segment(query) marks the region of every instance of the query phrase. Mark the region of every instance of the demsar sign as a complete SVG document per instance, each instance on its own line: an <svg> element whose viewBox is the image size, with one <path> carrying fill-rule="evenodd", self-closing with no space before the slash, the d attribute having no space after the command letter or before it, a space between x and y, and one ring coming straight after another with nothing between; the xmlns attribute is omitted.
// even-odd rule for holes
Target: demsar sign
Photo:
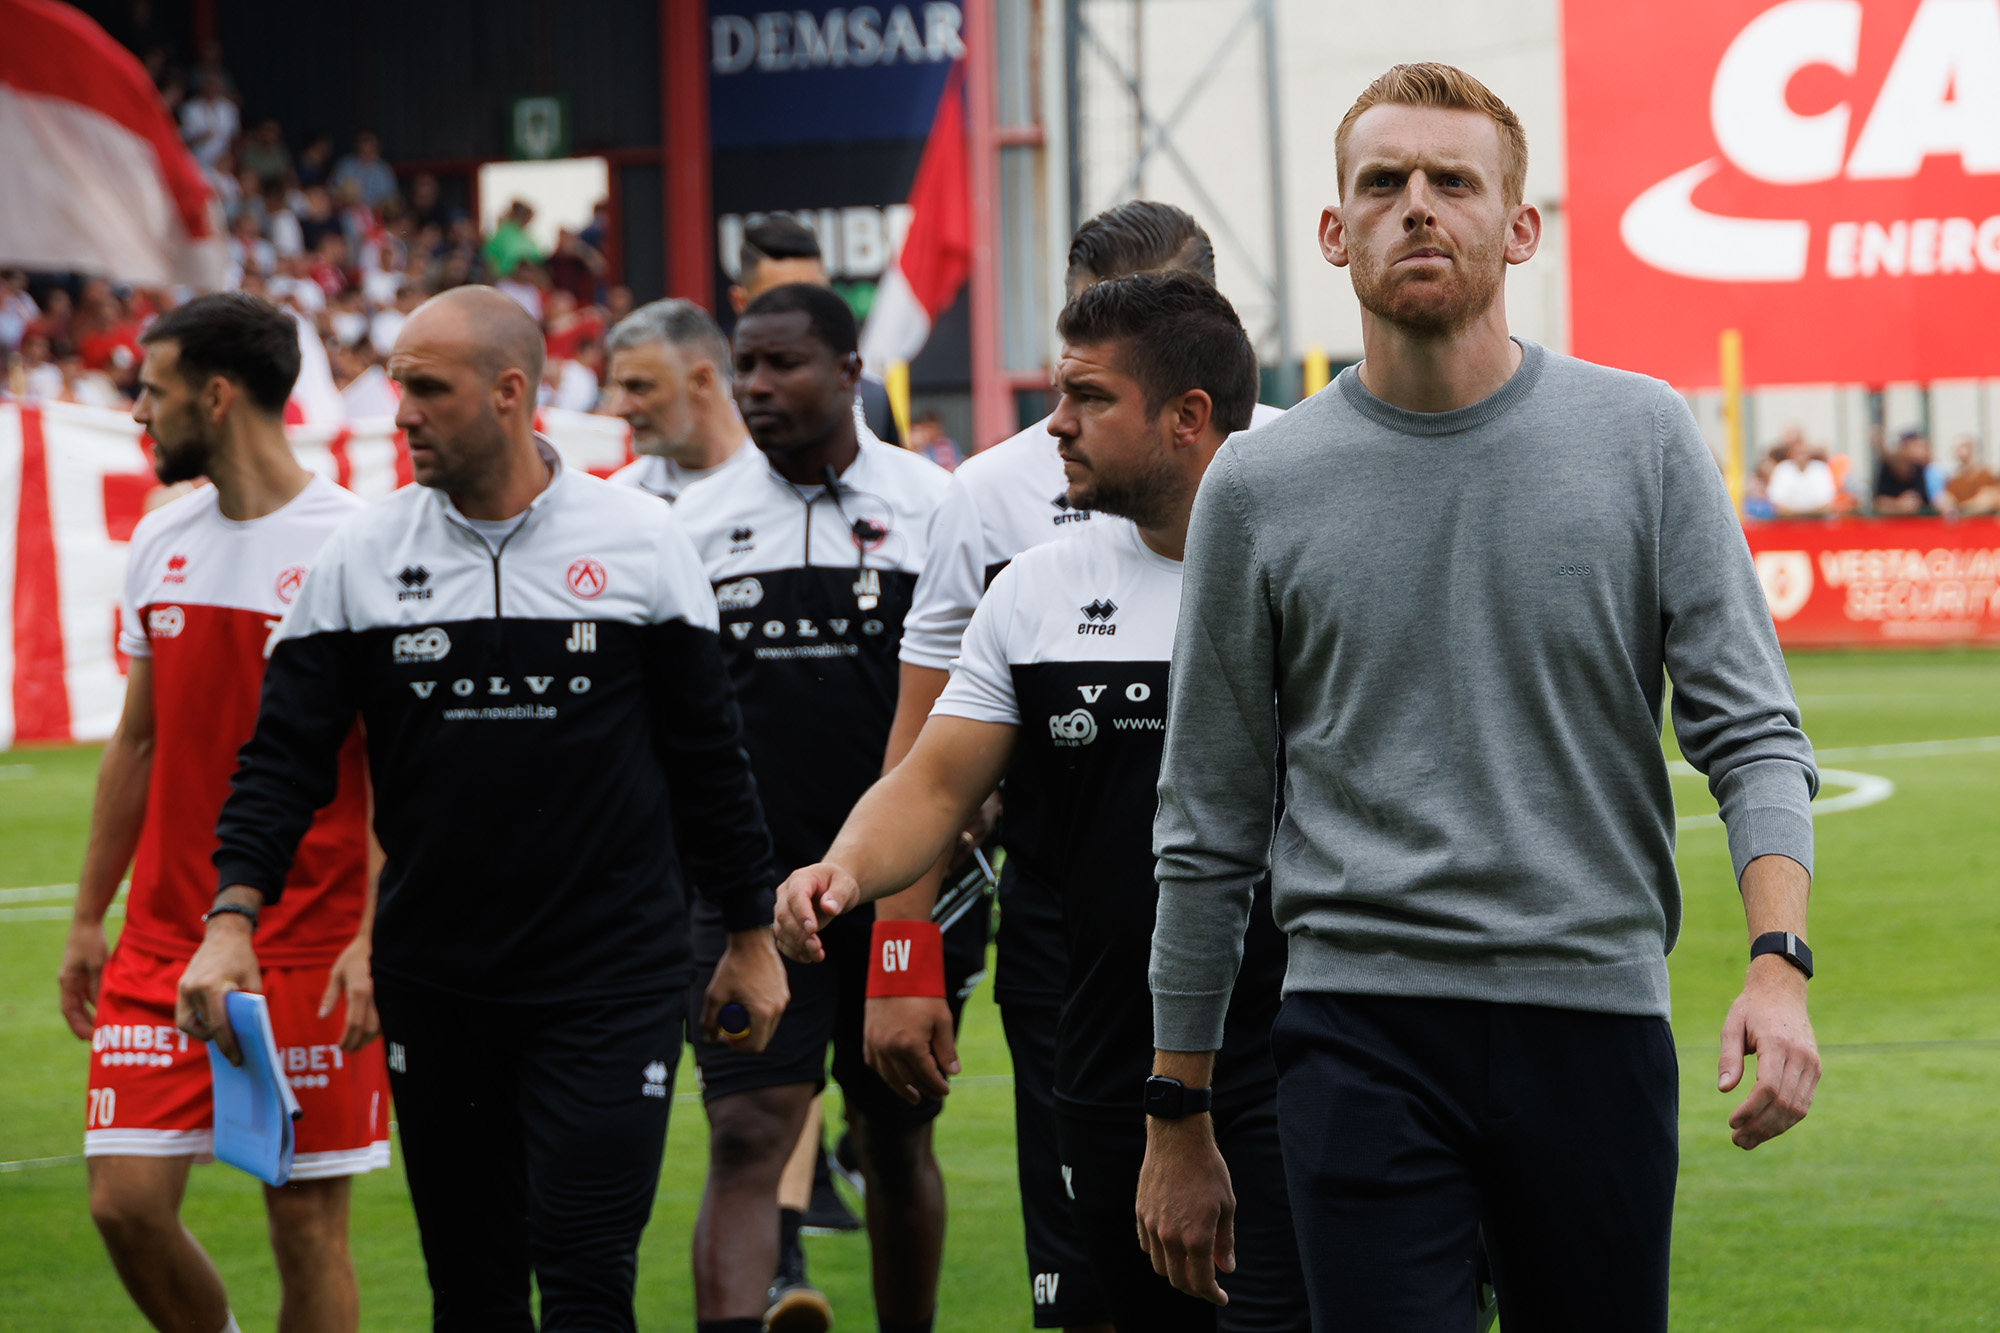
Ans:
<svg viewBox="0 0 2000 1333"><path fill-rule="evenodd" d="M1572 0L1564 6L1573 345L1577 355L1693 386L1717 383L1717 334L1730 327L1743 331L1745 378L1762 383L1915 381L2000 373L2000 0L1686 0L1673 4Z"/></svg>

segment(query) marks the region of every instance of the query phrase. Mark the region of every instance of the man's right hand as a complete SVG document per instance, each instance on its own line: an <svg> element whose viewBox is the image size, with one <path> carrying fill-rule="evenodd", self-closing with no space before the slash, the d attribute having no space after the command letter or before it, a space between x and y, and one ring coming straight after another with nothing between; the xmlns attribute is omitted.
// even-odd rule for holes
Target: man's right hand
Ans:
<svg viewBox="0 0 2000 1333"><path fill-rule="evenodd" d="M102 923L77 920L72 923L58 972L60 1010L74 1035L81 1040L91 1040L94 1030L94 1016L108 950Z"/></svg>
<svg viewBox="0 0 2000 1333"><path fill-rule="evenodd" d="M801 963L819 963L827 957L818 933L859 901L861 888L851 874L834 864L822 862L794 871L777 890L773 924L777 943L785 955Z"/></svg>
<svg viewBox="0 0 2000 1333"><path fill-rule="evenodd" d="M1210 1116L1204 1114L1171 1121L1148 1117L1147 1144L1135 1205L1139 1245L1147 1252L1155 1272L1167 1278L1175 1289L1221 1306L1229 1302L1215 1274L1235 1272L1234 1227L1235 1200L1229 1173L1215 1140Z"/></svg>
<svg viewBox="0 0 2000 1333"><path fill-rule="evenodd" d="M877 996L865 1001L864 1048L866 1062L900 1098L915 1106L926 1096L941 1100L949 1094L948 1076L961 1072L956 1054L953 1023L948 1003L941 997L907 996Z"/></svg>
<svg viewBox="0 0 2000 1333"><path fill-rule="evenodd" d="M717 965L705 993L700 1025L709 1041L726 1041L736 1051L755 1053L765 1050L791 997L784 964L772 944L771 932L765 928L730 932L724 953ZM742 1005L751 1023L746 1035L726 1039L719 1029L720 1010L730 1002Z"/></svg>

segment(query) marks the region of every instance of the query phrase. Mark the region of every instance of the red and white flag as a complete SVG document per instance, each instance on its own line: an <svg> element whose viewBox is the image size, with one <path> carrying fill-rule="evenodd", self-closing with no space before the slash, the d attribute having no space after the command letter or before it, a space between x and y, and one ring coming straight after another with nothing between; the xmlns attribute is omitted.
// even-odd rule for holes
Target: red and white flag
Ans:
<svg viewBox="0 0 2000 1333"><path fill-rule="evenodd" d="M227 264L218 205L198 164L182 142L157 92L138 60L79 10L52 0L0 0L0 182L0 263L42 270L84 272L145 285L221 286Z"/></svg>
<svg viewBox="0 0 2000 1333"><path fill-rule="evenodd" d="M961 60L949 72L910 194L911 222L903 242L879 284L859 340L866 368L880 375L891 362L912 360L925 345L934 323L950 305L970 273L972 253L972 220Z"/></svg>

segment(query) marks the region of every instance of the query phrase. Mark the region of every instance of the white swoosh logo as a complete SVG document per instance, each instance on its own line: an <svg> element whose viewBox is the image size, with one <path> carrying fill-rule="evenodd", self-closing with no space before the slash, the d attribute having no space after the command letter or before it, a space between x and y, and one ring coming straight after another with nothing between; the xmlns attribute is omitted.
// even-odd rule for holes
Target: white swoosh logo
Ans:
<svg viewBox="0 0 2000 1333"><path fill-rule="evenodd" d="M1705 213L1692 202L1693 191L1720 167L1721 158L1712 158L1664 179L1635 198L1622 215L1619 234L1632 253L1650 266L1682 277L1723 282L1781 282L1802 280L1807 268L1811 229L1806 221L1737 218Z"/></svg>

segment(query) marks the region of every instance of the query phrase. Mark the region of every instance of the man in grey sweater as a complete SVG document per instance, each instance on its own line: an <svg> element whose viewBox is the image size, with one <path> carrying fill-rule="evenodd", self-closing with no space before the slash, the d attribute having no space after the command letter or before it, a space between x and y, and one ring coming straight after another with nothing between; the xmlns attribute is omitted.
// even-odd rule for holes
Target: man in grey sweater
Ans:
<svg viewBox="0 0 2000 1333"><path fill-rule="evenodd" d="M1222 448L1201 486L1189 535L1155 838L1161 894L1151 962L1157 1078L1206 1087L1256 884L1269 867L1276 920L1290 937L1286 997L1274 1034L1281 1132L1316 1324L1393 1332L1467 1327L1473 1317L1475 1243L1483 1225L1508 1333L1582 1326L1664 1331L1677 1137L1677 1077L1665 960L1680 927L1673 800L1658 737L1668 676L1677 738L1720 802L1753 947L1744 987L1723 1028L1719 1086L1735 1087L1748 1050L1759 1055L1755 1088L1729 1119L1736 1144L1749 1149L1794 1125L1808 1110L1820 1069L1806 1010L1804 936L1817 776L1767 610L1725 488L1685 405L1666 384L1560 357L1506 333L1504 269L1535 254L1541 219L1521 200L1527 148L1517 118L1479 82L1446 65L1393 68L1350 111L1335 136L1340 196L1320 224L1325 257L1350 270L1363 313L1365 361L1284 418ZM1222 1301L1214 1272L1233 1268L1231 1187L1204 1115L1155 1113L1138 1204L1141 1242L1177 1287Z"/></svg>

